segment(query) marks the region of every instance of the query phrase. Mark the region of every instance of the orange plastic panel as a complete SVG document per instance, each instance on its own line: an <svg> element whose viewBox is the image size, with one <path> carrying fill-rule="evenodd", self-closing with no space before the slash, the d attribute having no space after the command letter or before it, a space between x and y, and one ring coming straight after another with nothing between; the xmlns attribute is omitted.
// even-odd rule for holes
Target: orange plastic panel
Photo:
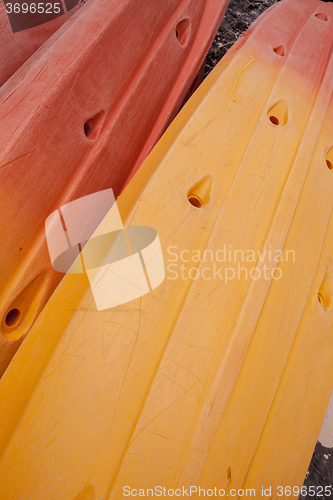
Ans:
<svg viewBox="0 0 333 500"><path fill-rule="evenodd" d="M0 118L2 126L0 141L0 226L6 237L0 241L0 321L15 307L17 297L22 296L20 321L4 332L0 340L0 373L4 370L18 346L62 276L51 269L45 238L44 221L55 209L71 200L110 187L117 196L145 158L180 107L203 61L226 8L227 0L164 0L157 3L150 0L95 0L89 2L72 17L0 90ZM32 295L24 292L37 278L40 289Z"/></svg>

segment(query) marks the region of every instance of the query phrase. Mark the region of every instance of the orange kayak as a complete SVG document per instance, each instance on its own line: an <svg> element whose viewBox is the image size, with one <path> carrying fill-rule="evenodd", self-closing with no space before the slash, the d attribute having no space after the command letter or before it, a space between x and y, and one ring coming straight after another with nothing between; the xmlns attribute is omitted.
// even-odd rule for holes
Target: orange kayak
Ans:
<svg viewBox="0 0 333 500"><path fill-rule="evenodd" d="M155 3L150 0L96 0L89 2L44 45L0 90L0 118L2 126L0 141L0 183L1 231L7 236L1 240L0 289L0 309L2 320L2 335L0 343L0 372L3 372L39 313L63 276L52 269L45 239L44 222L55 209L74 199L111 187L117 197L178 111L198 72L226 9L227 1L165 0ZM13 310L20 311L15 321L10 320Z"/></svg>
<svg viewBox="0 0 333 500"><path fill-rule="evenodd" d="M19 68L24 63L60 28L81 5L78 1L73 8L68 2L68 10L65 12L62 6L59 13L52 12L51 21L48 13L43 17L44 23L30 26L25 23L25 16L24 11L20 12L19 21L12 17L13 26L11 26L10 19L7 14L6 10L6 2L0 2L0 86L12 76ZM35 18L39 21L39 14ZM7 8L7 10L13 10L13 8ZM46 3L42 5L46 6Z"/></svg>

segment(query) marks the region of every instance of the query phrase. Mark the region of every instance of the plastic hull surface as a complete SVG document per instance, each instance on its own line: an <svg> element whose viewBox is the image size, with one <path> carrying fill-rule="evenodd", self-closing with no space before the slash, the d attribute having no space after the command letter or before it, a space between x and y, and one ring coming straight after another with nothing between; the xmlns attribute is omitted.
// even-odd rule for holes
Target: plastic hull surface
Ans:
<svg viewBox="0 0 333 500"><path fill-rule="evenodd" d="M148 0L96 0L87 3L0 89L0 118L3 132L0 139L0 200L1 215L0 226L7 236L0 243L1 260L0 269L0 314L2 318L2 336L0 340L0 372L3 372L15 351L62 276L52 270L45 240L44 224L47 217L60 206L74 199L111 187L117 197L130 177L135 172L179 109L203 61L226 8L227 1L163 0L157 4ZM19 309L21 320L10 330L4 326L5 317L13 309Z"/></svg>
<svg viewBox="0 0 333 500"><path fill-rule="evenodd" d="M42 25L30 28L19 32L13 33L6 11L5 2L1 0L0 7L0 87L47 41L70 17L69 12ZM78 5L76 9L80 6Z"/></svg>

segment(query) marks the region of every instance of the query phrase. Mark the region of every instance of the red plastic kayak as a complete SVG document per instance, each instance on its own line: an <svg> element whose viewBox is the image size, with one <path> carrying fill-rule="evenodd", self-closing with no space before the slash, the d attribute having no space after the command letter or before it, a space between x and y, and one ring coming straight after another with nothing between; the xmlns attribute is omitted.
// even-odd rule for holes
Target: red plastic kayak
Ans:
<svg viewBox="0 0 333 500"><path fill-rule="evenodd" d="M96 0L89 2L58 31L0 90L0 118L2 126L0 141L0 200L1 214L0 225L3 236L0 245L1 258L0 271L0 305L2 337L0 343L0 372L4 371L10 360L46 302L63 276L52 269L45 239L44 223L47 217L56 209L72 200L111 187L117 197L140 165L179 109L200 67L226 9L227 0L164 0L157 3L147 0Z"/></svg>
<svg viewBox="0 0 333 500"><path fill-rule="evenodd" d="M64 24L77 9L81 7L80 1L72 9L65 12L62 6L59 17L55 17L53 11L52 14L53 19L40 25L35 26L15 32L14 33L8 16L6 12L6 1L0 3L0 86L12 76L19 68L24 63ZM24 28L24 21L25 13L21 9L21 3L20 8L21 27ZM7 7L8 12L14 8ZM46 14L43 19L49 19ZM46 3L43 4L45 11ZM34 17L38 19L39 15Z"/></svg>

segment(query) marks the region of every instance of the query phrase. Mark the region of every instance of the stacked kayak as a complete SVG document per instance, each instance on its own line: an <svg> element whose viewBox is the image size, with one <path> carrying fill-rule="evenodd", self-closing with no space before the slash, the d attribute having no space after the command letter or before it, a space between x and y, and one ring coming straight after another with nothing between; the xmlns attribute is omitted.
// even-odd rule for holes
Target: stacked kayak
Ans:
<svg viewBox="0 0 333 500"><path fill-rule="evenodd" d="M109 309L98 308L86 273L68 273L48 302L0 381L0 441L2 498L65 500L117 500L129 495L150 496L155 487L165 488L165 497L188 496L197 499L217 488L220 496L245 496L245 489L256 490L256 495L286 498L290 487L301 487L333 386L333 316L332 312L333 242L332 199L333 181L332 95L333 85L333 5L315 0L286 0L271 7L239 41L193 95L117 200L117 208L129 236L134 227L151 227L157 232L165 260L165 280L138 298ZM102 230L108 213L89 244ZM107 265L100 278L112 272ZM153 256L146 265L147 269L155 262Z"/></svg>
<svg viewBox="0 0 333 500"><path fill-rule="evenodd" d="M44 224L46 219L55 209L77 198L105 189L112 189L117 197L128 180L133 175L179 109L200 68L226 8L227 1L213 0L164 0L156 4L148 0L90 0L87 4L82 8L59 30L0 88L0 118L2 126L0 141L0 184L1 230L6 236L1 240L0 289L1 336L0 343L0 374L4 371L23 339L63 275L52 269L45 238Z"/></svg>
<svg viewBox="0 0 333 500"><path fill-rule="evenodd" d="M55 4L62 7L56 7L56 13L53 12L54 8L53 4L39 3L44 11L52 10L50 13L45 12L42 24L25 29L25 19L31 4L26 3L22 5L20 3L16 3L15 11L19 10L15 16L14 7L15 3L9 3L4 0L0 4L0 86L12 76L19 68L26 61L51 37L51 35L57 31L81 5L80 1L72 8L68 5L71 10L65 12L60 2ZM7 12L12 12L12 16L19 17L19 22L16 21L16 31L13 31ZM38 12L33 15L36 20L42 17ZM22 30L19 30L21 24ZM38 6L38 3L33 5Z"/></svg>

